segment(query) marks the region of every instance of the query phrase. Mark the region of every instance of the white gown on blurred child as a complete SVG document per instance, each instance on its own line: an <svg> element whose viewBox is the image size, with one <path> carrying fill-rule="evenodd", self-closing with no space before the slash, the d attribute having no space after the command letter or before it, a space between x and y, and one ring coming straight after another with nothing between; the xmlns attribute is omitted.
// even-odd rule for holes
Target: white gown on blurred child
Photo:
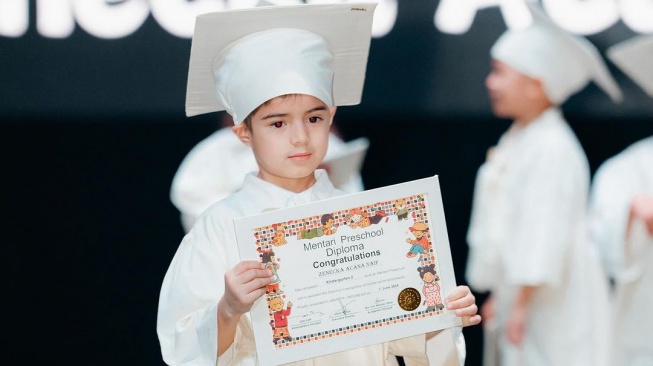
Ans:
<svg viewBox="0 0 653 366"><path fill-rule="evenodd" d="M635 220L628 229L628 219L631 200L635 194L642 193L653 196L653 136L633 144L621 153L605 162L596 173L592 190L591 212L593 217L591 226L593 239L600 249L608 273L615 283L615 300L612 312L615 316L614 324L615 328L612 342L614 349L614 364L634 366L653 365L653 313L651 309L653 305L653 237L647 231L645 226L641 220Z"/></svg>
<svg viewBox="0 0 653 366"><path fill-rule="evenodd" d="M612 344L613 354L612 364L635 366L653 365L653 314L651 310L653 302L653 234L643 220L652 220L653 200L653 135L633 144L617 155L607 160L600 166L595 175L590 198L591 228L592 239L601 252L605 269L614 282L615 305L611 313L615 315ZM653 99L653 35L637 36L609 48L606 53L611 60Z"/></svg>
<svg viewBox="0 0 653 366"><path fill-rule="evenodd" d="M606 348L601 336L607 333L608 306L605 285L596 256L585 236L585 213L587 192L589 184L589 168L580 145L557 109L552 109L521 130L510 129L502 137L486 163L480 168L477 178L472 219L468 235L470 254L466 275L470 285L480 291L491 290L496 302L496 320L499 328L502 365L593 365L598 365L592 358ZM526 332L520 350L505 339L504 327L517 286L541 286L530 302Z"/></svg>

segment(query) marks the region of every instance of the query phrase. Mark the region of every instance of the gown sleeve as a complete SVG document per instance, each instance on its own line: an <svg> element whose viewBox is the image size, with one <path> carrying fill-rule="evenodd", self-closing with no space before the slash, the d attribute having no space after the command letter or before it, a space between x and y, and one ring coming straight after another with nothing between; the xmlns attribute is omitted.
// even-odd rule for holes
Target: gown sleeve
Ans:
<svg viewBox="0 0 653 366"><path fill-rule="evenodd" d="M220 244L220 237L212 227L213 223L208 220L201 220L183 239L165 275L160 294L157 321L157 329L164 361L170 365L215 365L217 354L217 304L224 291L224 275L228 267L224 248ZM219 364L228 364L234 353L233 346L220 357ZM239 331L233 344L238 344Z"/></svg>

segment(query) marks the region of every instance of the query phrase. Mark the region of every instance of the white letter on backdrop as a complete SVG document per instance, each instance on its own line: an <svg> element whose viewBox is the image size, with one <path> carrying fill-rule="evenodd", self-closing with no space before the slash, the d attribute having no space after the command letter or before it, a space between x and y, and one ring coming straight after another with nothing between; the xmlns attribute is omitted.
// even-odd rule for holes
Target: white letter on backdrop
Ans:
<svg viewBox="0 0 653 366"><path fill-rule="evenodd" d="M533 19L530 11L523 0L503 0L500 6L501 13L508 27L512 29L522 29L528 27L532 23Z"/></svg>
<svg viewBox="0 0 653 366"><path fill-rule="evenodd" d="M465 34L470 28L477 11L484 6L473 0L441 0L436 10L434 21L436 28L445 33L458 34Z"/></svg>
<svg viewBox="0 0 653 366"><path fill-rule="evenodd" d="M572 33L587 35L595 34L604 30L616 23L619 19L619 14L615 0L542 0L543 7L546 12L555 23Z"/></svg>
<svg viewBox="0 0 653 366"><path fill-rule="evenodd" d="M442 0L439 4L434 17L434 23L437 29L445 33L458 34L465 34L470 28L479 9L495 6L500 7L501 13L508 27L521 28L527 26L531 21L531 17L525 5L524 0Z"/></svg>
<svg viewBox="0 0 653 366"><path fill-rule="evenodd" d="M653 1L649 0L620 0L619 5L623 22L634 31L640 33L653 33Z"/></svg>
<svg viewBox="0 0 653 366"><path fill-rule="evenodd" d="M396 22L398 11L398 5L397 0L380 0L376 9L373 20L372 37L377 38L382 37L389 33L393 28Z"/></svg>
<svg viewBox="0 0 653 366"><path fill-rule="evenodd" d="M389 33L393 28L397 18L398 8L397 0L374 0L372 1L368 0L365 2L373 2L378 3L373 20L372 32L372 37L377 38L382 37ZM334 0L307 0L306 4L327 4L334 3ZM361 2L354 0L340 0L339 3L357 2Z"/></svg>
<svg viewBox="0 0 653 366"><path fill-rule="evenodd" d="M75 22L71 0L38 0L36 8L36 21L38 33L46 37L53 38L65 38L71 35L75 28Z"/></svg>
<svg viewBox="0 0 653 366"><path fill-rule="evenodd" d="M11 37L21 37L26 31L29 24L29 9L28 0L0 0L0 36Z"/></svg>
<svg viewBox="0 0 653 366"><path fill-rule="evenodd" d="M197 15L205 13L225 10L225 3L221 0L197 0L193 1L185 0L150 0L152 9L151 10L153 16L160 26L172 35L182 38L191 38L194 30L195 20Z"/></svg>
<svg viewBox="0 0 653 366"><path fill-rule="evenodd" d="M88 33L99 38L111 39L120 38L132 34L142 25L149 14L149 5L147 0L75 0L74 5L74 9L75 17L79 25Z"/></svg>

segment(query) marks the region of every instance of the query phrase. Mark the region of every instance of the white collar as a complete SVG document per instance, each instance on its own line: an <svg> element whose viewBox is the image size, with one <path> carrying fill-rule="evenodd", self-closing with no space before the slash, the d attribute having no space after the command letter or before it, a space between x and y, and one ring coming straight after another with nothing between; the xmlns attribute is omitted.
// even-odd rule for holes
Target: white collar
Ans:
<svg viewBox="0 0 653 366"><path fill-rule="evenodd" d="M267 211L280 208L295 206L329 198L343 194L343 193L335 188L329 179L325 170L319 169L315 171L316 181L314 185L301 192L297 193L284 189L274 184L261 179L257 177L256 172L251 172L246 175L243 183L242 190L247 191L250 199L254 202L265 202L266 207L262 207L261 211Z"/></svg>

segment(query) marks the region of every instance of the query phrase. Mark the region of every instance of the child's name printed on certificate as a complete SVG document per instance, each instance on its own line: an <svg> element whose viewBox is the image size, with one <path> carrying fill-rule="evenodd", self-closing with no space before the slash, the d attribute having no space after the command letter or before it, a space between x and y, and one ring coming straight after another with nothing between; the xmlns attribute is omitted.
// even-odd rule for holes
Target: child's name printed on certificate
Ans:
<svg viewBox="0 0 653 366"><path fill-rule="evenodd" d="M461 325L461 319L444 307L444 299L456 286L438 178L434 176L409 182L347 195L294 207L281 209L234 220L241 258L259 260L272 270L275 281L268 286L265 296L257 301L250 312L260 365L277 365L315 357Z"/></svg>

